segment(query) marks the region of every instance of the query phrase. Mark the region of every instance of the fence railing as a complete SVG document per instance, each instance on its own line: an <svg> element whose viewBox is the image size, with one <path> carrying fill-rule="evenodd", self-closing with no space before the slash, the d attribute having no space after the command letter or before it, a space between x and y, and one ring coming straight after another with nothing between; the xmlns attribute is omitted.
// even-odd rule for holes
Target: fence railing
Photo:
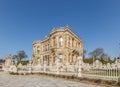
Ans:
<svg viewBox="0 0 120 87"><path fill-rule="evenodd" d="M74 76L78 77L80 73L81 78L82 77L93 78L97 79L95 78L110 80L115 80L117 81L119 77L120 79L120 64L114 64L116 65L112 64L113 65L108 64L104 65L97 63L95 64L99 64L97 65L94 64L94 67L93 65L85 64L85 63L81 65L75 64L77 65L55 65L51 66L43 65L44 66L38 65L34 66L31 64L27 64L29 65L24 66L21 64L20 64L15 68L18 70L16 72L15 69L14 70L15 67L11 67L11 70L10 71L21 73L45 73L54 74L65 75L70 76Z"/></svg>
<svg viewBox="0 0 120 87"><path fill-rule="evenodd" d="M65 67L67 66L22 66L18 67L18 73L23 72L27 72L30 73L28 72L35 73L41 73L39 72L48 73L56 74L69 75L77 75L78 71L77 66L73 65L68 65L70 66Z"/></svg>
<svg viewBox="0 0 120 87"><path fill-rule="evenodd" d="M82 76L84 77L97 78L105 79L110 80L118 80L120 72L120 69L117 68L115 69L110 68L112 69L107 68L109 69L91 69L88 71L82 71Z"/></svg>

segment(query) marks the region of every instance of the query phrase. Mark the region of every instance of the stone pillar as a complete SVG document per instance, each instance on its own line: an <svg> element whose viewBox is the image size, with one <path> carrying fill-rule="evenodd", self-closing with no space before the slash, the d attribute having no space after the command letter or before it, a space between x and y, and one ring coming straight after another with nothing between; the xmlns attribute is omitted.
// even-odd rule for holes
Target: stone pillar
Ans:
<svg viewBox="0 0 120 87"><path fill-rule="evenodd" d="M73 55L71 53L71 63L73 63Z"/></svg>
<svg viewBox="0 0 120 87"><path fill-rule="evenodd" d="M76 46L76 40L74 38L74 49Z"/></svg>
<svg viewBox="0 0 120 87"><path fill-rule="evenodd" d="M57 71L56 74L60 74L59 73L60 62L58 58L57 59L57 65L56 63L57 67Z"/></svg>
<svg viewBox="0 0 120 87"><path fill-rule="evenodd" d="M73 58L73 63L75 64L76 59L76 55L74 55Z"/></svg>
<svg viewBox="0 0 120 87"><path fill-rule="evenodd" d="M44 73L46 73L46 61L44 61Z"/></svg>
<svg viewBox="0 0 120 87"><path fill-rule="evenodd" d="M52 43L51 44L53 48L54 46L54 38L52 38Z"/></svg>
<svg viewBox="0 0 120 87"><path fill-rule="evenodd" d="M120 68L118 68L118 84L120 87Z"/></svg>
<svg viewBox="0 0 120 87"><path fill-rule="evenodd" d="M52 66L53 63L53 54L50 54L50 57L51 61L50 62Z"/></svg>
<svg viewBox="0 0 120 87"><path fill-rule="evenodd" d="M52 59L50 58L52 58L50 54L49 56L49 62L50 66L52 63Z"/></svg>
<svg viewBox="0 0 120 87"><path fill-rule="evenodd" d="M68 47L68 39L66 34L64 41L64 46L67 47Z"/></svg>
<svg viewBox="0 0 120 87"><path fill-rule="evenodd" d="M42 62L43 58L42 60L43 56L41 54L40 61L40 65L42 65Z"/></svg>
<svg viewBox="0 0 120 87"><path fill-rule="evenodd" d="M59 47L58 38L57 36L55 41L56 43L56 48L58 48Z"/></svg>
<svg viewBox="0 0 120 87"><path fill-rule="evenodd" d="M78 56L78 77L81 77L82 76L81 72L82 64L82 57L80 56Z"/></svg>
<svg viewBox="0 0 120 87"><path fill-rule="evenodd" d="M70 40L70 48L72 48L72 38L70 37L69 36Z"/></svg>
<svg viewBox="0 0 120 87"><path fill-rule="evenodd" d="M33 72L32 71L32 61L30 59L29 64L29 73Z"/></svg>
<svg viewBox="0 0 120 87"><path fill-rule="evenodd" d="M66 56L67 60L66 58L66 64L69 65L69 53L67 51Z"/></svg>
<svg viewBox="0 0 120 87"><path fill-rule="evenodd" d="M75 56L76 58L75 59L75 63L77 63L77 56Z"/></svg>
<svg viewBox="0 0 120 87"><path fill-rule="evenodd" d="M52 64L56 63L55 62L55 55L53 53L52 58Z"/></svg>
<svg viewBox="0 0 120 87"><path fill-rule="evenodd" d="M72 54L70 54L70 64L72 60Z"/></svg>
<svg viewBox="0 0 120 87"><path fill-rule="evenodd" d="M39 57L37 65L40 66L41 66L40 62L40 58Z"/></svg>
<svg viewBox="0 0 120 87"><path fill-rule="evenodd" d="M13 66L14 66L13 72L17 73L17 68L14 64Z"/></svg>
<svg viewBox="0 0 120 87"><path fill-rule="evenodd" d="M69 47L69 36L67 34L67 47Z"/></svg>

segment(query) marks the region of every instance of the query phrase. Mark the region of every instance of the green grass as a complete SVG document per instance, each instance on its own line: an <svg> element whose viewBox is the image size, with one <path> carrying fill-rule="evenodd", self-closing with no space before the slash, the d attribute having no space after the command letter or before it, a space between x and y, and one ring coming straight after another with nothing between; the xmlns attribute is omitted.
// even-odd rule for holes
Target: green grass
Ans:
<svg viewBox="0 0 120 87"><path fill-rule="evenodd" d="M77 82L86 82L86 83L90 83L91 84L92 83L92 84L97 84L97 85L105 85L106 87L108 86L108 87L117 87L117 86L120 86L120 84L117 81L114 81L114 80L102 80L103 79L83 78L83 77L75 77L75 76L55 75L55 74L39 73L39 75L46 75L46 76L54 77L54 78L63 78L63 79L72 80L72 81L77 81ZM106 85L107 85L107 86Z"/></svg>
<svg viewBox="0 0 120 87"><path fill-rule="evenodd" d="M0 70L0 72L3 72L3 70Z"/></svg>
<svg viewBox="0 0 120 87"><path fill-rule="evenodd" d="M26 65L30 62L27 60L22 60L24 61L20 61L16 64L18 65L20 62L22 65Z"/></svg>
<svg viewBox="0 0 120 87"><path fill-rule="evenodd" d="M110 71L105 70L101 70L97 71L98 70L93 70L89 72L84 72L87 74L97 75L106 76L119 76L119 72L114 70Z"/></svg>
<svg viewBox="0 0 120 87"><path fill-rule="evenodd" d="M18 75L18 73L10 72L9 73L9 74L14 75Z"/></svg>

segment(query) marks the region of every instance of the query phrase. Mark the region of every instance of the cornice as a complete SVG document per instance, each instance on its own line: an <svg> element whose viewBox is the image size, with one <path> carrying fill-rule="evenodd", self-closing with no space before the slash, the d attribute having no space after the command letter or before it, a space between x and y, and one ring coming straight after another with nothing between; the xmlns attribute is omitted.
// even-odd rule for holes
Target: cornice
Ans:
<svg viewBox="0 0 120 87"><path fill-rule="evenodd" d="M34 41L33 44L34 45L35 44L44 42L49 40L51 36L55 33L60 32L66 32L67 31L73 35L80 41L83 43L82 39L75 33L70 29L68 25L67 25L64 27L53 28L48 37L47 35L43 40L38 41Z"/></svg>

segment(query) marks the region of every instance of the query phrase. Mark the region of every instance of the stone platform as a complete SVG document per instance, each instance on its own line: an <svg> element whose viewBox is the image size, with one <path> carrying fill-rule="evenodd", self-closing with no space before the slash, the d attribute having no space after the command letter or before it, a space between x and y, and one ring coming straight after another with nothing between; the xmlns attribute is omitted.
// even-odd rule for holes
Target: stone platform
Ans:
<svg viewBox="0 0 120 87"><path fill-rule="evenodd" d="M71 81L66 80L58 78L54 78L45 76L37 75L11 75L7 73L3 72L0 72L0 87L103 87L101 86L91 85L89 84L77 82Z"/></svg>

